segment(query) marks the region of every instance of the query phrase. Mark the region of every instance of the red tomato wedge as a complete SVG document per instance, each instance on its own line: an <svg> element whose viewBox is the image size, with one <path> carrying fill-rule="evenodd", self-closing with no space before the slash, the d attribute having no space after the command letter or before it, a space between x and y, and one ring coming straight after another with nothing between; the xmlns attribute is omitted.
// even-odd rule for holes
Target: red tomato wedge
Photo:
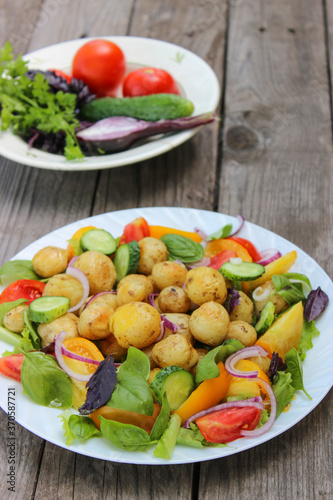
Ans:
<svg viewBox="0 0 333 500"><path fill-rule="evenodd" d="M213 269L219 270L224 263L229 261L231 257L232 258L237 257L237 253L235 251L231 250L225 250L216 255L211 258L211 262L209 266L207 267L215 268Z"/></svg>
<svg viewBox="0 0 333 500"><path fill-rule="evenodd" d="M37 298L41 297L44 290L46 284L42 282L35 280L22 279L14 282L8 286L4 289L0 296L0 304L17 300L22 298L27 299L26 305L28 305Z"/></svg>
<svg viewBox="0 0 333 500"><path fill-rule="evenodd" d="M24 359L24 354L15 354L0 358L0 372L8 377L16 380L21 382L21 372L22 366Z"/></svg>
<svg viewBox="0 0 333 500"><path fill-rule="evenodd" d="M261 413L260 409L253 407L233 407L235 408L226 409L208 414L196 420L198 426L205 439L210 442L221 443L228 443L241 437L241 430L251 430L255 429L259 421Z"/></svg>
<svg viewBox="0 0 333 500"><path fill-rule="evenodd" d="M253 243L246 239L239 237L230 237L229 239L234 241L242 245L248 252L251 256L254 262L261 260L261 255L259 251L255 246Z"/></svg>
<svg viewBox="0 0 333 500"><path fill-rule="evenodd" d="M119 242L120 245L126 243L133 241L139 241L145 237L150 236L150 231L149 226L147 222L143 217L139 217L134 220L130 223L125 226L124 230Z"/></svg>

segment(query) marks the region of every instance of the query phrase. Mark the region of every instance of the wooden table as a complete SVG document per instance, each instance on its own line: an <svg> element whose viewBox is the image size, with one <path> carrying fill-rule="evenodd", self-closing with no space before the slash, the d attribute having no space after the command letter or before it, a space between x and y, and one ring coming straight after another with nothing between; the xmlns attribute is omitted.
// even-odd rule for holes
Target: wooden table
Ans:
<svg viewBox="0 0 333 500"><path fill-rule="evenodd" d="M201 208L233 215L244 214L248 220L275 232L301 247L332 275L332 104L333 4L324 0L209 0L168 0L93 0L16 0L0 3L1 45L10 38L16 52L24 53L59 42L88 36L129 35L161 39L188 48L206 60L216 72L222 88L220 110L223 120L217 125L204 128L190 141L162 156L137 164L109 170L85 172L65 172L38 170L0 158L0 232L1 236L0 263L4 262L31 242L54 229L79 219L104 212L141 206L176 206ZM157 499L268 499L273 500L332 499L332 391L311 414L284 434L254 449L219 460L183 466L137 466L117 464L77 455L44 441L17 424L16 493L7 491L6 415L1 410L1 498L72 499L90 498Z"/></svg>

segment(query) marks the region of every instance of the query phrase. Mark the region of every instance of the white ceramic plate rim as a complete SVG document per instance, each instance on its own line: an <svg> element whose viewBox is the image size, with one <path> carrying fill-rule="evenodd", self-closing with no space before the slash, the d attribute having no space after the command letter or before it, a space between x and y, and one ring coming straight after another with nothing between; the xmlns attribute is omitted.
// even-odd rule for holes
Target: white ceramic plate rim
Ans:
<svg viewBox="0 0 333 500"><path fill-rule="evenodd" d="M133 37L120 36L116 37L98 37L74 40L57 44L31 52L23 57L28 60L30 69L40 69L44 70L54 68L70 72L74 55L79 48L90 40L101 38L112 41L121 47L125 55L128 66L152 66L167 70L171 73L179 84L185 96L193 102L195 107L194 115L215 111L220 97L220 87L216 74L206 62L194 53L182 47L163 41L140 37ZM30 166L45 169L71 171L77 171L103 169L117 167L140 162L166 152L178 146L192 137L199 131L200 127L177 133L167 134L160 138L156 137L126 151L109 155L89 157L82 160L68 161L62 156L47 153L34 148L30 149L23 140L12 134L10 130L0 133L0 154L13 161Z"/></svg>
<svg viewBox="0 0 333 500"><path fill-rule="evenodd" d="M333 338L331 334L331 325L333 321L333 308L331 304L317 322L317 326L321 335L313 340L314 347L308 354L303 365L305 386L312 398L311 402L299 391L288 412L281 414L271 430L259 438L251 439L244 438L231 443L228 447L199 449L183 446L177 446L170 461L154 458L152 449L145 452L131 452L116 448L104 439L93 438L85 443L74 443L70 446L66 446L62 428L58 417L60 410L42 407L36 404L23 394L21 384L0 375L0 406L7 412L7 389L14 386L16 393L16 419L18 423L38 436L63 448L85 455L114 462L151 465L181 464L197 462L225 457L248 449L263 443L277 436L293 426L314 409L325 396L333 385L333 367L331 360L333 349ZM125 224L140 216L146 217L147 223L189 230L199 227L208 233L212 232L231 222L236 226L239 222L233 217L218 213L186 208L154 207L123 210L99 215L75 222L52 232L33 243L18 253L13 259L31 258L41 248L50 244L66 247L67 241L77 229L91 224L108 230L115 236L120 235ZM333 283L327 274L312 258L299 248L285 239L247 221L240 235L253 241L261 251L266 248L278 248L283 254L293 249L297 250L298 256L297 262L293 268L297 272L305 272L309 277L314 288L320 285L328 295L332 304L333 298ZM0 341L0 353L12 348Z"/></svg>

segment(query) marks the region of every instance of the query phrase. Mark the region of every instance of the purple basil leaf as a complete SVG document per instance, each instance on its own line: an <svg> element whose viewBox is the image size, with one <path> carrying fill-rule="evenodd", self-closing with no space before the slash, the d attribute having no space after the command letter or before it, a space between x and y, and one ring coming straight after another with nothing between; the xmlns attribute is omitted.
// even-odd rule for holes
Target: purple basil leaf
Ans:
<svg viewBox="0 0 333 500"><path fill-rule="evenodd" d="M273 381L273 379L277 371L282 371L286 370L287 366L279 355L278 353L273 352L270 365L268 374L271 381Z"/></svg>
<svg viewBox="0 0 333 500"><path fill-rule="evenodd" d="M327 294L319 287L315 290L312 290L309 294L305 302L304 307L304 315L305 319L309 322L313 320L319 316L323 312L327 306L329 301Z"/></svg>
<svg viewBox="0 0 333 500"><path fill-rule="evenodd" d="M86 400L83 406L79 407L79 413L85 415L92 412L106 403L110 399L115 386L117 382L117 376L113 358L110 354L100 363L97 369L85 386L88 388Z"/></svg>
<svg viewBox="0 0 333 500"><path fill-rule="evenodd" d="M238 291L233 287L227 289L228 295L227 293L227 298L223 305L229 314L231 314L236 306L236 305L240 305L240 295Z"/></svg>
<svg viewBox="0 0 333 500"><path fill-rule="evenodd" d="M211 112L205 114L170 120L161 120L153 122L141 120L124 116L116 116L104 119L97 122L84 130L77 132L77 137L84 149L93 154L101 150L107 153L111 153L124 150L130 147L133 143L139 139L159 134L190 129L196 127L215 121L216 117L215 113Z"/></svg>

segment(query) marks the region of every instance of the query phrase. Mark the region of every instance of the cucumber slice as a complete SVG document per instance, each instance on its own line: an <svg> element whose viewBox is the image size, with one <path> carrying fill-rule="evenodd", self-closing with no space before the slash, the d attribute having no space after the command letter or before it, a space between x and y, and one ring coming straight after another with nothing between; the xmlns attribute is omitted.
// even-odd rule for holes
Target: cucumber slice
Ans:
<svg viewBox="0 0 333 500"><path fill-rule="evenodd" d="M195 380L193 375L186 370L178 366L172 365L161 369L156 375L153 381L150 385L157 401L162 405L162 397L165 392L168 400L171 412L179 408L189 396L195 388Z"/></svg>
<svg viewBox="0 0 333 500"><path fill-rule="evenodd" d="M70 306L70 302L69 298L61 296L46 296L35 299L29 306L28 313L29 320L38 323L48 323L54 320L60 316L66 313Z"/></svg>
<svg viewBox="0 0 333 500"><path fill-rule="evenodd" d="M270 327L274 320L275 312L275 306L273 302L272 301L268 301L265 305L261 312L259 320L255 326L255 329L258 335L258 337L264 334L268 329Z"/></svg>
<svg viewBox="0 0 333 500"><path fill-rule="evenodd" d="M82 235L80 242L81 246L84 251L92 251L90 250L98 251L106 255L110 255L116 251L117 244L115 240L112 235L108 232L102 229L91 229Z"/></svg>
<svg viewBox="0 0 333 500"><path fill-rule="evenodd" d="M114 257L113 262L115 266L117 275L117 282L129 274L135 274L137 271L140 255L140 249L139 245L137 241L132 241L132 242L121 245L117 250Z"/></svg>
<svg viewBox="0 0 333 500"><path fill-rule="evenodd" d="M233 264L230 262L225 262L219 270L224 277L230 280L235 281L249 281L254 280L258 278L263 275L265 271L265 267L260 264L249 262L243 262L240 264Z"/></svg>

